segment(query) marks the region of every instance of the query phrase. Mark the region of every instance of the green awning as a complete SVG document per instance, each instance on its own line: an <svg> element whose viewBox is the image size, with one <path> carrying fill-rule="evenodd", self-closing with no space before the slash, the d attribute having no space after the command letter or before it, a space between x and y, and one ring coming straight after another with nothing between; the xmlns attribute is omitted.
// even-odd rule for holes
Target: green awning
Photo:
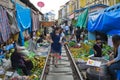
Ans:
<svg viewBox="0 0 120 80"><path fill-rule="evenodd" d="M86 28L88 16L88 10L87 8L84 12L79 15L77 21L76 26L82 28Z"/></svg>

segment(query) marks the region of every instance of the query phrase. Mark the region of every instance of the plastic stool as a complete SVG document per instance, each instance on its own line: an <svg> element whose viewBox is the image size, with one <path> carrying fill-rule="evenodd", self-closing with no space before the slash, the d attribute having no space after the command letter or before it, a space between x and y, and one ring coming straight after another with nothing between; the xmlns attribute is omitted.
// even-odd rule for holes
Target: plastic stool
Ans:
<svg viewBox="0 0 120 80"><path fill-rule="evenodd" d="M120 80L120 70L117 70L117 80Z"/></svg>

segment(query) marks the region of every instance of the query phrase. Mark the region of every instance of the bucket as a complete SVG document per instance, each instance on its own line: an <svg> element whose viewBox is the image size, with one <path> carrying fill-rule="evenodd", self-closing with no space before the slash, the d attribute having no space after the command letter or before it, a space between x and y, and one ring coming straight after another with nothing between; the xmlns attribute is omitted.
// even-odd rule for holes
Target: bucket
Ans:
<svg viewBox="0 0 120 80"><path fill-rule="evenodd" d="M86 72L86 76L88 79L89 80L111 80L111 78L109 74L105 74L104 72L100 72L104 70L99 70L101 69L93 67L89 67Z"/></svg>
<svg viewBox="0 0 120 80"><path fill-rule="evenodd" d="M106 64L108 61L100 57L91 57L92 60L100 61L101 62L101 66L99 67L100 71L101 76L102 75L106 75L108 71L107 69L107 65Z"/></svg>
<svg viewBox="0 0 120 80"><path fill-rule="evenodd" d="M100 73L101 75L105 75L108 74L108 69L107 65L101 65L100 68Z"/></svg>

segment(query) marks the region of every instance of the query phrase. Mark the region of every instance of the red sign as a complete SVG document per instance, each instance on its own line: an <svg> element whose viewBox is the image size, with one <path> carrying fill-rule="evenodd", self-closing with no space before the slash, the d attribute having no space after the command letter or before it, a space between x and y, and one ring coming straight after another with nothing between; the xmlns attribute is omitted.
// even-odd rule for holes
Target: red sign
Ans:
<svg viewBox="0 0 120 80"><path fill-rule="evenodd" d="M74 13L70 15L69 18L71 19L75 17Z"/></svg>
<svg viewBox="0 0 120 80"><path fill-rule="evenodd" d="M51 21L52 22L41 22L42 26L46 27L50 27L54 25L55 25L55 23Z"/></svg>
<svg viewBox="0 0 120 80"><path fill-rule="evenodd" d="M44 3L40 1L39 3L38 1L37 5L40 7L44 7L45 4Z"/></svg>

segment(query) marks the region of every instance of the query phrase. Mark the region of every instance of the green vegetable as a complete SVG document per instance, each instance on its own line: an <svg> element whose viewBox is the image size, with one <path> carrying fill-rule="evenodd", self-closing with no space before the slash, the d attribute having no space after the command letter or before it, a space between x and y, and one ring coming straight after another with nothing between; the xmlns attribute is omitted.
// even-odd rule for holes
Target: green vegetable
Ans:
<svg viewBox="0 0 120 80"><path fill-rule="evenodd" d="M70 42L69 43L69 47L74 47L76 44L76 42L72 41Z"/></svg>

